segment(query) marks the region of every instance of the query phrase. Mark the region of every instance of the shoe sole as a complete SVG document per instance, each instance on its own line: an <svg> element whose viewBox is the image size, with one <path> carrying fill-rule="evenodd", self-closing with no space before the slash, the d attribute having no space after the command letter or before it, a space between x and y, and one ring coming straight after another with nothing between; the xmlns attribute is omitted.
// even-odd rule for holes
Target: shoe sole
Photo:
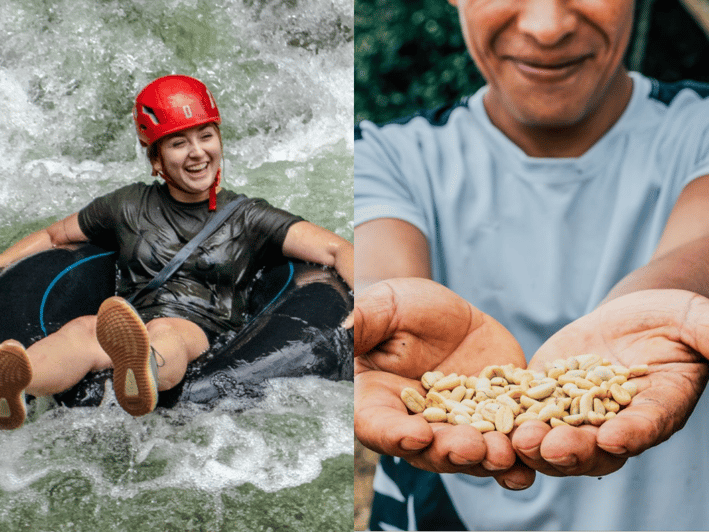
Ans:
<svg viewBox="0 0 709 532"><path fill-rule="evenodd" d="M143 321L130 304L120 297L113 297L104 301L97 314L97 338L101 346L113 362L113 378L115 395L121 407L133 416L141 416L151 412L156 408L158 397L158 388L156 379L151 368L149 335Z"/></svg>
<svg viewBox="0 0 709 532"><path fill-rule="evenodd" d="M0 429L5 430L17 429L23 425L26 417L26 410L24 389L29 385L32 378L31 364L23 346L17 342L10 340L0 345Z"/></svg>

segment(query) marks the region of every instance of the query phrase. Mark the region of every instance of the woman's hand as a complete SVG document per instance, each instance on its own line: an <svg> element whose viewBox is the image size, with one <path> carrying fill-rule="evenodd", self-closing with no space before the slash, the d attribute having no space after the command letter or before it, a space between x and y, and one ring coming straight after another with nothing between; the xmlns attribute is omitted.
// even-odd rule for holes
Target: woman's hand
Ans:
<svg viewBox="0 0 709 532"><path fill-rule="evenodd" d="M551 429L548 425L537 421L523 423L512 435L512 444L523 462L531 468L549 475L604 475L619 469L627 459L665 441L685 424L705 387L708 375L709 341L709 300L694 293L680 290L646 290L629 294L603 304L594 311L563 328L542 345L530 362L530 369L543 369L545 362L584 353L593 353L625 366L648 364L648 374L635 380L639 391L630 404L615 417L598 427L588 426L578 427L562 426Z"/></svg>
<svg viewBox="0 0 709 532"><path fill-rule="evenodd" d="M523 466L513 467L516 459L509 438L498 431L482 434L469 425L428 424L421 415L409 415L399 395L407 385L424 392L419 380L426 371L440 370L445 373L476 375L487 365L511 363L525 368L524 354L517 341L503 326L442 285L426 279L404 278L392 279L375 284L356 296L354 313L355 373L355 433L363 444L379 453L402 457L418 468L439 472L462 472L482 476L495 475L512 481L512 485L530 484L535 473Z"/></svg>
<svg viewBox="0 0 709 532"><path fill-rule="evenodd" d="M284 256L333 267L352 290L354 286L354 247L352 243L330 231L306 221L301 221L291 225L287 232L282 249Z"/></svg>

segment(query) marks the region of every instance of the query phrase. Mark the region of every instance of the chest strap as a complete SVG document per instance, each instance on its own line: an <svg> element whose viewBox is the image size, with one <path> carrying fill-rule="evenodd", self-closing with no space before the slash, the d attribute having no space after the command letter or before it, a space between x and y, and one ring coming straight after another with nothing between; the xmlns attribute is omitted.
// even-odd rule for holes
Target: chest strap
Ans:
<svg viewBox="0 0 709 532"><path fill-rule="evenodd" d="M241 196L226 205L220 210L208 221L200 232L181 248L162 270L145 286L127 300L131 303L140 296L159 287L172 276L199 245L203 242L222 225L227 218L235 211L239 204L248 199L244 196Z"/></svg>

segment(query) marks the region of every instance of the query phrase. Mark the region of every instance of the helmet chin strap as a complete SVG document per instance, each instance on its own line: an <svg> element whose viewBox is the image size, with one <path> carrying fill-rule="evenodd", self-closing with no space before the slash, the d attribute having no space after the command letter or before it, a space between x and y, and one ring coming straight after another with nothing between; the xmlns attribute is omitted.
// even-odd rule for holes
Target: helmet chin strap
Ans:
<svg viewBox="0 0 709 532"><path fill-rule="evenodd" d="M219 185L221 178L221 168L219 168L216 175L215 179L209 191L209 211L216 211L216 190Z"/></svg>
<svg viewBox="0 0 709 532"><path fill-rule="evenodd" d="M220 184L221 176L221 168L219 168L214 181L209 190L209 211L216 211L216 190ZM160 176L165 182L183 192L187 194L192 194L192 192L183 188L170 177L166 174L153 169L152 176Z"/></svg>

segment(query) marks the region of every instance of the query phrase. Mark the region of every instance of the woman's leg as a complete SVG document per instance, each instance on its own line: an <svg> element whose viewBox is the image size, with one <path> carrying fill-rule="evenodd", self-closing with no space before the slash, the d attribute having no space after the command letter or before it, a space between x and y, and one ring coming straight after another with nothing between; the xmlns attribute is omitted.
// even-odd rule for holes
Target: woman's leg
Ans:
<svg viewBox="0 0 709 532"><path fill-rule="evenodd" d="M135 416L143 415L153 411L157 403L158 391L172 388L182 380L189 363L209 348L207 337L200 327L187 320L176 318L162 318L151 320L146 327L134 308L121 297L112 297L103 302L99 310L97 320L97 337L100 344L112 361L114 369L113 381L115 393L119 403L126 411Z"/></svg>
<svg viewBox="0 0 709 532"><path fill-rule="evenodd" d="M99 311L99 316L84 316L71 321L56 332L37 342L25 350L18 342L9 340L0 344L0 429L16 428L22 425L25 415L23 392L38 397L60 393L74 386L89 373L114 367L114 389L120 405L133 415L142 415L154 410L157 403L157 391L171 389L183 379L188 364L209 348L207 337L201 328L190 321L178 318L161 318L153 320L146 327L130 305L121 298L116 297L106 300ZM151 346L158 353L157 362L151 354Z"/></svg>
<svg viewBox="0 0 709 532"><path fill-rule="evenodd" d="M0 429L15 429L23 424L25 417L24 393L39 397L64 391L75 385L89 372L105 369L111 367L111 362L98 343L95 330L96 319L93 315L74 319L56 332L37 342L25 350L23 345L13 340L7 340L0 344Z"/></svg>
<svg viewBox="0 0 709 532"><path fill-rule="evenodd" d="M179 318L159 318L149 321L146 326L149 334L151 345L158 354L158 387L159 391L171 389L182 381L186 372L188 364L196 359L209 348L209 342L203 330L197 325L187 320Z"/></svg>
<svg viewBox="0 0 709 532"><path fill-rule="evenodd" d="M69 322L56 332L40 340L26 349L32 368L32 381L25 391L29 394L38 397L52 395L63 392L74 386L90 372L105 370L111 367L111 361L96 340L96 316L84 316Z"/></svg>

